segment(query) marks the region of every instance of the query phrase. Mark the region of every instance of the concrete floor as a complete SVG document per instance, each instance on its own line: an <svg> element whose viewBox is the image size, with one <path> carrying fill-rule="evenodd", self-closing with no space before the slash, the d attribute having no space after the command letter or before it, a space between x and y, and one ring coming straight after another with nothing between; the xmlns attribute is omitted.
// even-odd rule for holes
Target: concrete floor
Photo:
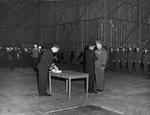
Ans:
<svg viewBox="0 0 150 115"><path fill-rule="evenodd" d="M117 73L107 72L106 77L105 90L97 94L90 94L88 100L85 96L83 84L82 80L73 81L72 86L71 99L72 100L68 101L68 96L65 92L65 84L64 80L52 79L52 97L39 97L38 94L36 80L36 75L33 70L29 68L27 69L19 69L19 68L12 70L0 68L0 115L50 115L51 112L57 110L81 105L92 104L99 106L103 108L121 113L125 115L150 115L150 80L146 77L148 76L123 73ZM80 66L66 64L60 67L62 70L67 69L79 71L82 71Z"/></svg>

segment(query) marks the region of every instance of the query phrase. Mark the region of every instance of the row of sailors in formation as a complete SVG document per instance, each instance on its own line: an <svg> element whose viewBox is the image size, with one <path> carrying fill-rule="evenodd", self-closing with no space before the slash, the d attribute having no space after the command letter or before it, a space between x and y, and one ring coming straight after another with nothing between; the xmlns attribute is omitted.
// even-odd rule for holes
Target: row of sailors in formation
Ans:
<svg viewBox="0 0 150 115"><path fill-rule="evenodd" d="M128 72L132 72L141 73L143 69L144 70L144 74L148 74L150 70L150 50L146 49L140 49L139 47L132 49L134 48L130 47L128 48L110 48L109 52L108 50L109 57L108 64L109 70L113 71ZM36 67L37 64L40 59L40 55L41 56L44 49L41 49L41 46L34 45L34 47L30 48L24 48L22 49L18 47L0 47L0 67L9 67L13 69L13 68L18 67Z"/></svg>
<svg viewBox="0 0 150 115"><path fill-rule="evenodd" d="M128 47L130 48L110 48L109 55L109 68L111 71L124 72L130 72L130 73L134 72L138 74L145 72L143 73L145 74L149 74L150 68L150 50L145 48L142 48L142 49L138 47L136 48Z"/></svg>
<svg viewBox="0 0 150 115"><path fill-rule="evenodd" d="M34 58L36 57L40 57L41 53L42 53L41 50L41 46L37 47L37 45L33 45L35 46L32 48L28 48L12 47L0 47L0 67L10 67L12 69L18 67L33 67L34 65Z"/></svg>

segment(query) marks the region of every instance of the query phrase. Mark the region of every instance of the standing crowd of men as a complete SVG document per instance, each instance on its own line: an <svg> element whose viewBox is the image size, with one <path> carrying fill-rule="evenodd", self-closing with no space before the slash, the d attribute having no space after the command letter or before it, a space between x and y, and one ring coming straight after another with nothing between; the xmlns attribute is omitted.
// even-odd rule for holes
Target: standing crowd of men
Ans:
<svg viewBox="0 0 150 115"><path fill-rule="evenodd" d="M140 47L134 48L130 47L128 48L110 48L109 55L109 67L110 71L121 72L126 72L130 73L143 74L148 75L150 70L150 50L146 48L142 48L142 50Z"/></svg>
<svg viewBox="0 0 150 115"><path fill-rule="evenodd" d="M146 49L147 48L141 49L139 47L135 48L130 47L128 48L110 48L110 49L106 51L103 47L103 43L101 41L97 40L96 42L89 42L88 46L85 49L83 55L84 72L89 74L89 93L96 93L99 91L103 91L104 89L105 77L104 72L105 74L105 68L108 67L109 71L135 73L139 74L143 73L147 75L148 75L150 70L150 50ZM12 69L19 67L33 67L36 72L38 73L37 75L39 95L42 96L49 96L51 95L47 92L48 84L48 78L47 74L51 66L57 59L56 55L59 50L59 46L55 45L52 46L51 49L42 49L41 46L34 45L34 47L32 48L7 47L0 47L0 67L8 67Z"/></svg>
<svg viewBox="0 0 150 115"><path fill-rule="evenodd" d="M107 51L103 48L103 44L101 41L97 40L94 44L94 42L89 43L87 48L85 51L84 60L85 68L85 72L88 73L89 73L89 93L97 93L98 91L102 91L104 90L104 86L105 80L104 73L105 68L108 67L108 70L111 71L116 72L120 72L125 73L123 72L130 73L135 73L141 75L141 74L148 75L150 76L150 50L146 48L142 48L142 50L140 47L132 48L133 47L125 48L110 48L110 51L107 50ZM107 61L107 54L109 55Z"/></svg>
<svg viewBox="0 0 150 115"><path fill-rule="evenodd" d="M42 52L41 49L41 47L37 47L37 45L33 45L35 46L32 48L21 48L16 46L14 47L0 47L0 67L8 68L12 69L20 67L26 68L27 67L32 67L36 66L37 62L37 60L41 59L39 58ZM36 62L35 63L35 58L37 58Z"/></svg>

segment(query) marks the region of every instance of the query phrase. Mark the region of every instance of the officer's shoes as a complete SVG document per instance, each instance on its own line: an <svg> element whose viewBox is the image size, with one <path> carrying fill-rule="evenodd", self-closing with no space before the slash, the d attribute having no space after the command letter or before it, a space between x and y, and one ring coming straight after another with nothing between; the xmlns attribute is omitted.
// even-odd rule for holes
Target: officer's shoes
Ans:
<svg viewBox="0 0 150 115"><path fill-rule="evenodd" d="M47 93L45 94L41 94L38 96L50 96L52 95Z"/></svg>
<svg viewBox="0 0 150 115"><path fill-rule="evenodd" d="M99 92L96 91L92 91L94 92L88 92L91 94L97 94Z"/></svg>
<svg viewBox="0 0 150 115"><path fill-rule="evenodd" d="M101 92L104 90L96 89L96 91Z"/></svg>
<svg viewBox="0 0 150 115"><path fill-rule="evenodd" d="M46 96L50 96L52 95L47 93Z"/></svg>

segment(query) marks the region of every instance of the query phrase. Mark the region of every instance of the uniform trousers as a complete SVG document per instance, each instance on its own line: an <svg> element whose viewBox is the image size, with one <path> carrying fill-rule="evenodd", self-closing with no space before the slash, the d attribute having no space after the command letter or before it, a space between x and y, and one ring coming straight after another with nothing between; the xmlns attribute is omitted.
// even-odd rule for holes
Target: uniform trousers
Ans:
<svg viewBox="0 0 150 115"><path fill-rule="evenodd" d="M149 66L148 68L148 62L144 62L144 74L148 74L149 68L148 70Z"/></svg>
<svg viewBox="0 0 150 115"><path fill-rule="evenodd" d="M96 68L95 70L96 80L96 89L100 90L104 90L104 81L105 83L104 79L105 81L104 76L104 69L100 68Z"/></svg>
<svg viewBox="0 0 150 115"><path fill-rule="evenodd" d="M47 95L48 81L48 71L44 70L40 70L41 69L39 69L38 73L39 71L38 76L38 85L39 95L42 96Z"/></svg>
<svg viewBox="0 0 150 115"><path fill-rule="evenodd" d="M115 62L114 61L110 61L109 66L111 71L115 71Z"/></svg>
<svg viewBox="0 0 150 115"><path fill-rule="evenodd" d="M33 69L36 70L37 68L38 60L39 62L38 58L34 58L33 61Z"/></svg>
<svg viewBox="0 0 150 115"><path fill-rule="evenodd" d="M95 74L93 73L89 73L89 93L93 93L95 90L95 84L94 86L95 80Z"/></svg>
<svg viewBox="0 0 150 115"><path fill-rule="evenodd" d="M128 72L131 72L129 73L133 72L133 62L132 61L128 61Z"/></svg>
<svg viewBox="0 0 150 115"><path fill-rule="evenodd" d="M122 62L122 72L127 72L126 63L127 62Z"/></svg>
<svg viewBox="0 0 150 115"><path fill-rule="evenodd" d="M135 62L135 73L140 74L141 72L141 62L140 64L137 60L137 62Z"/></svg>
<svg viewBox="0 0 150 115"><path fill-rule="evenodd" d="M120 61L117 61L116 64L116 71L119 72L121 71Z"/></svg>

